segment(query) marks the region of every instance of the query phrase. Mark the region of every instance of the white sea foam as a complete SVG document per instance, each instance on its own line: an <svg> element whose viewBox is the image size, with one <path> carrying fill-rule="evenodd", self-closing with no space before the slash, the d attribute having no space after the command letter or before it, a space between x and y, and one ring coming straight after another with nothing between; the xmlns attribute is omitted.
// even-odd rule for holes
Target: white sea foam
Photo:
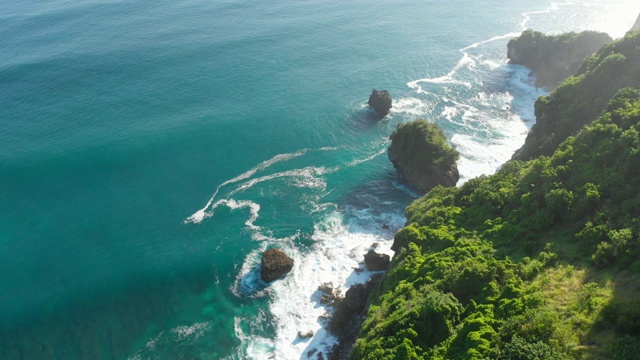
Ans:
<svg viewBox="0 0 640 360"><path fill-rule="evenodd" d="M551 3L547 8L523 13L520 29L471 44L460 49L461 57L451 70L444 75L410 81L406 85L417 93L412 102L419 103L424 95L432 96L436 93L449 95L436 98L433 105L420 114L412 113L411 116L423 116L430 119L444 118L450 125L445 125L452 142L462 154L458 164L461 175L460 185L472 177L495 172L524 142L528 130L534 123L533 105L537 97L545 94L544 90L536 88L527 68L506 64L504 58L485 58L486 53L482 53L482 48L496 42L501 42L519 35L521 31L526 29L534 16L559 11L562 7L572 5L587 5L588 2L568 1ZM498 73L501 84L491 91L486 91L485 76ZM469 91L451 91L454 87L464 85ZM420 84L431 84L428 92Z"/></svg>
<svg viewBox="0 0 640 360"><path fill-rule="evenodd" d="M239 348L238 358L263 359L268 358L283 359L306 358L307 352L313 349L326 355L337 339L325 330L326 322L322 316L334 310L321 304L317 287L326 282L332 282L338 291L345 292L350 285L364 282L372 275L362 267L363 256L373 243L380 243L377 251L393 255L390 249L394 232L404 224L402 210L399 206L396 213L380 212L380 207L392 207L393 201L385 205L372 195L367 208L340 207L330 202L320 202L332 191L325 191L327 175L340 170L358 166L383 154L386 147L386 140L368 145L361 156L342 165L310 166L259 176L254 172L246 176L235 178L233 186L225 192L226 198L215 201L206 208L211 217L219 206L225 206L231 209L248 208L251 214L245 223L246 229L260 245L246 256L231 291L237 296L251 298L269 296L269 317L248 318L239 315L235 319L235 331L242 344ZM312 241L312 246L302 247L298 241L302 235L299 231L287 237L277 239L267 227L254 226L254 221L258 218L260 207L255 201L234 199L240 194L260 185L285 178L284 186L309 188L309 212L321 217L311 236L306 235L306 239ZM268 285L260 279L260 256L270 246L276 246L293 258L295 263L293 271L285 277ZM304 340L297 337L299 332L314 331L314 337ZM266 337L265 323L275 330L275 338ZM187 334L191 330L184 328L181 333Z"/></svg>
<svg viewBox="0 0 640 360"><path fill-rule="evenodd" d="M394 100L393 105L391 109L391 115L398 114L407 115L415 117L423 115L426 112L430 110L430 105L427 101L413 97L403 97Z"/></svg>
<svg viewBox="0 0 640 360"><path fill-rule="evenodd" d="M218 186L206 205L201 209L197 211L185 220L185 223L189 222L194 223L199 223L206 217L210 216L212 214L207 214L207 210L213 203L221 188L227 185L241 181L251 177L257 172L265 169L276 163L286 161L303 155L310 149L303 149L292 153L284 154L279 154L261 163L247 171L231 179L227 180Z"/></svg>
<svg viewBox="0 0 640 360"><path fill-rule="evenodd" d="M210 328L210 324L205 322L201 323L197 323L190 326L179 326L174 328L170 330L176 336L178 340L183 340L188 338L192 339L196 339L202 337Z"/></svg>
<svg viewBox="0 0 640 360"><path fill-rule="evenodd" d="M260 183L280 178L294 178L298 180L296 182L297 186L323 188L326 186L326 182L320 177L323 175L328 173L335 172L338 168L330 168L309 166L301 169L297 169L286 171L251 179L241 184L230 192L230 196L243 192L251 188Z"/></svg>
<svg viewBox="0 0 640 360"><path fill-rule="evenodd" d="M378 214L372 209L345 209L327 214L316 226L311 238L315 243L307 250L300 250L293 241L278 241L278 247L294 259L295 264L292 272L282 279L271 283L266 290L260 279L257 269L260 253L266 248L266 244L248 255L238 280L238 292L245 291L250 295L255 294L263 295L267 291L272 300L269 309L274 320L275 338L268 341L260 336L252 336L243 332L238 338L244 339L244 349L243 356L254 359L274 358L279 359L307 359L306 353L313 349L326 356L329 350L338 340L326 330L323 315L333 310L320 304L320 293L316 290L321 284L329 282L334 284L335 289L343 293L352 285L365 282L372 273L364 270L362 263L364 255L374 242L380 244L376 251L392 255L390 248L394 231L403 225L404 218L401 212L394 214ZM314 336L310 339L299 339L298 331L314 331ZM241 319L245 326L250 328L251 319ZM352 221L345 220L343 212L347 212ZM353 269L358 267L361 271L357 272ZM242 329L239 323L236 328ZM388 229L382 225L388 225Z"/></svg>

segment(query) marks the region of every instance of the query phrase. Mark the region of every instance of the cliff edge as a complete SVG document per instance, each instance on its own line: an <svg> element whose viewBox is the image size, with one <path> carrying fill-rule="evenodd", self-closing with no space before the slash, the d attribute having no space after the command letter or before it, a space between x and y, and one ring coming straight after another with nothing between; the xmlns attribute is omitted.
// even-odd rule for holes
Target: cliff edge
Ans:
<svg viewBox="0 0 640 360"><path fill-rule="evenodd" d="M540 32L530 30L526 30L517 38L510 40L507 46L508 50L507 57L511 63L525 66L531 69L536 78L536 86L552 89L571 75L575 74L583 59L613 40L608 34L599 32L589 31L578 33L569 33L553 36L548 36Z"/></svg>
<svg viewBox="0 0 640 360"><path fill-rule="evenodd" d="M539 97L535 104L536 123L528 134L524 144L513 156L513 160L528 160L542 155L550 157L560 144L570 136L574 136L586 125L594 121L605 109L609 101L619 89L630 86L636 88L640 87L640 32L629 32L625 37L605 45L596 53L584 59L576 74L568 79L547 96Z"/></svg>

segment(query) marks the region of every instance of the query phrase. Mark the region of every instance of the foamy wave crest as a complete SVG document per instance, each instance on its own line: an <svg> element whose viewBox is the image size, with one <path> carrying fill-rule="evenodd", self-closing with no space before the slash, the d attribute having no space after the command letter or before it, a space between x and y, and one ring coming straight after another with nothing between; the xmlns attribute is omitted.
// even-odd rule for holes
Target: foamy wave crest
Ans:
<svg viewBox="0 0 640 360"><path fill-rule="evenodd" d="M213 205L211 211L212 215L216 208L222 205L226 206L232 210L244 208L248 208L250 212L250 217L245 221L245 225L249 228L255 230L261 229L253 224L259 216L260 205L251 201L245 200L238 201L231 199L226 200L221 200L217 202Z"/></svg>
<svg viewBox="0 0 640 360"><path fill-rule="evenodd" d="M230 192L230 196L247 190L262 182L269 181L275 179L288 177L298 179L295 184L299 187L310 187L325 188L326 182L319 177L328 173L334 172L339 168L328 169L324 167L304 167L306 168L292 170L273 174L252 179L238 186L237 188Z"/></svg>
<svg viewBox="0 0 640 360"><path fill-rule="evenodd" d="M387 148L383 148L376 153L375 153L370 156L358 159L356 159L352 161L347 164L347 167L350 167L355 166L368 161L372 160L377 157L385 153Z"/></svg>
<svg viewBox="0 0 640 360"><path fill-rule="evenodd" d="M412 116L416 117L422 115L430 109L430 105L427 101L413 97L406 97L402 98L394 99L393 106L391 109L391 114L400 114Z"/></svg>
<svg viewBox="0 0 640 360"><path fill-rule="evenodd" d="M202 342L205 341L207 336L211 336L212 328L211 323L207 322L201 322L190 325L181 325L173 328L168 331L160 332L158 335L147 342L145 347L129 357L129 360L156 359L169 357L174 354L167 350L175 347L175 343L179 343L183 349L193 349L199 347Z"/></svg>

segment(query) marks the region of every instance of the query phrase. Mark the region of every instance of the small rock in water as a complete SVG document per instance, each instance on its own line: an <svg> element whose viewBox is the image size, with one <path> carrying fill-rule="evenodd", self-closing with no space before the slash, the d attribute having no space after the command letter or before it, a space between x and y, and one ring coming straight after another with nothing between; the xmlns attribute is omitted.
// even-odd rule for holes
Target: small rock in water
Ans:
<svg viewBox="0 0 640 360"><path fill-rule="evenodd" d="M315 348L311 349L311 350L307 352L307 356L310 357L314 355L317 351L317 350L318 349Z"/></svg>
<svg viewBox="0 0 640 360"><path fill-rule="evenodd" d="M262 280L266 282L270 282L291 271L295 262L279 249L272 248L263 253L261 263L262 264L261 275Z"/></svg>
<svg viewBox="0 0 640 360"><path fill-rule="evenodd" d="M371 94L368 101L368 105L370 105L381 118L389 114L390 110L392 106L392 100L390 95L387 90L378 90L374 89Z"/></svg>

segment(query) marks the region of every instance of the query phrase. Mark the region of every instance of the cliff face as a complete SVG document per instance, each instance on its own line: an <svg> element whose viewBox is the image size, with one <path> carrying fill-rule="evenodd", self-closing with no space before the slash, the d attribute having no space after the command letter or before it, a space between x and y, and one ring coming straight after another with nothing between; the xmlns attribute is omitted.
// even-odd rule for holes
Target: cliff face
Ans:
<svg viewBox="0 0 640 360"><path fill-rule="evenodd" d="M605 46L581 65L576 76L570 78L547 97L541 98L536 105L536 113L541 124L535 138L549 156L505 163L496 174L472 179L460 187L436 187L406 208L407 225L396 234L393 247L396 254L379 290L380 295L372 299L358 339L351 352L351 359L516 359L533 358L546 360L611 359L633 360L640 351L640 190L640 89L640 36L640 32Z"/></svg>
<svg viewBox="0 0 640 360"><path fill-rule="evenodd" d="M523 146L513 155L512 159L521 160L528 160L542 155L549 156L558 148L559 144L570 136L575 135L581 128L595 120L606 107L609 100L619 89L627 86L640 87L640 32L630 32L623 38L608 44L600 49L597 53L586 58L580 66L576 74L568 79L551 93L547 96L540 97L535 104L536 123L529 133Z"/></svg>
<svg viewBox="0 0 640 360"><path fill-rule="evenodd" d="M445 136L437 126L424 120L416 120L409 123L399 124L395 132L390 135L391 145L388 150L388 156L400 174L408 183L419 191L425 193L437 185L447 186L455 186L459 178L456 161L459 155L457 151L447 144Z"/></svg>
<svg viewBox="0 0 640 360"><path fill-rule="evenodd" d="M628 88L618 92L599 119L565 142L550 158L542 157L526 162L508 162L497 174L472 179L459 188L437 187L407 207L407 226L397 233L394 246L397 250L390 270L383 281L381 295L373 300L351 355L352 359L518 359L532 358L548 360L595 359L636 359L640 346L640 203L640 91Z"/></svg>
<svg viewBox="0 0 640 360"><path fill-rule="evenodd" d="M526 29L519 38L509 40L507 56L511 63L522 65L531 68L536 77L537 86L553 89L562 81L576 73L580 64L585 57L595 52L605 44L613 40L605 33L589 31L578 33L570 33L554 36L547 36L542 33Z"/></svg>

